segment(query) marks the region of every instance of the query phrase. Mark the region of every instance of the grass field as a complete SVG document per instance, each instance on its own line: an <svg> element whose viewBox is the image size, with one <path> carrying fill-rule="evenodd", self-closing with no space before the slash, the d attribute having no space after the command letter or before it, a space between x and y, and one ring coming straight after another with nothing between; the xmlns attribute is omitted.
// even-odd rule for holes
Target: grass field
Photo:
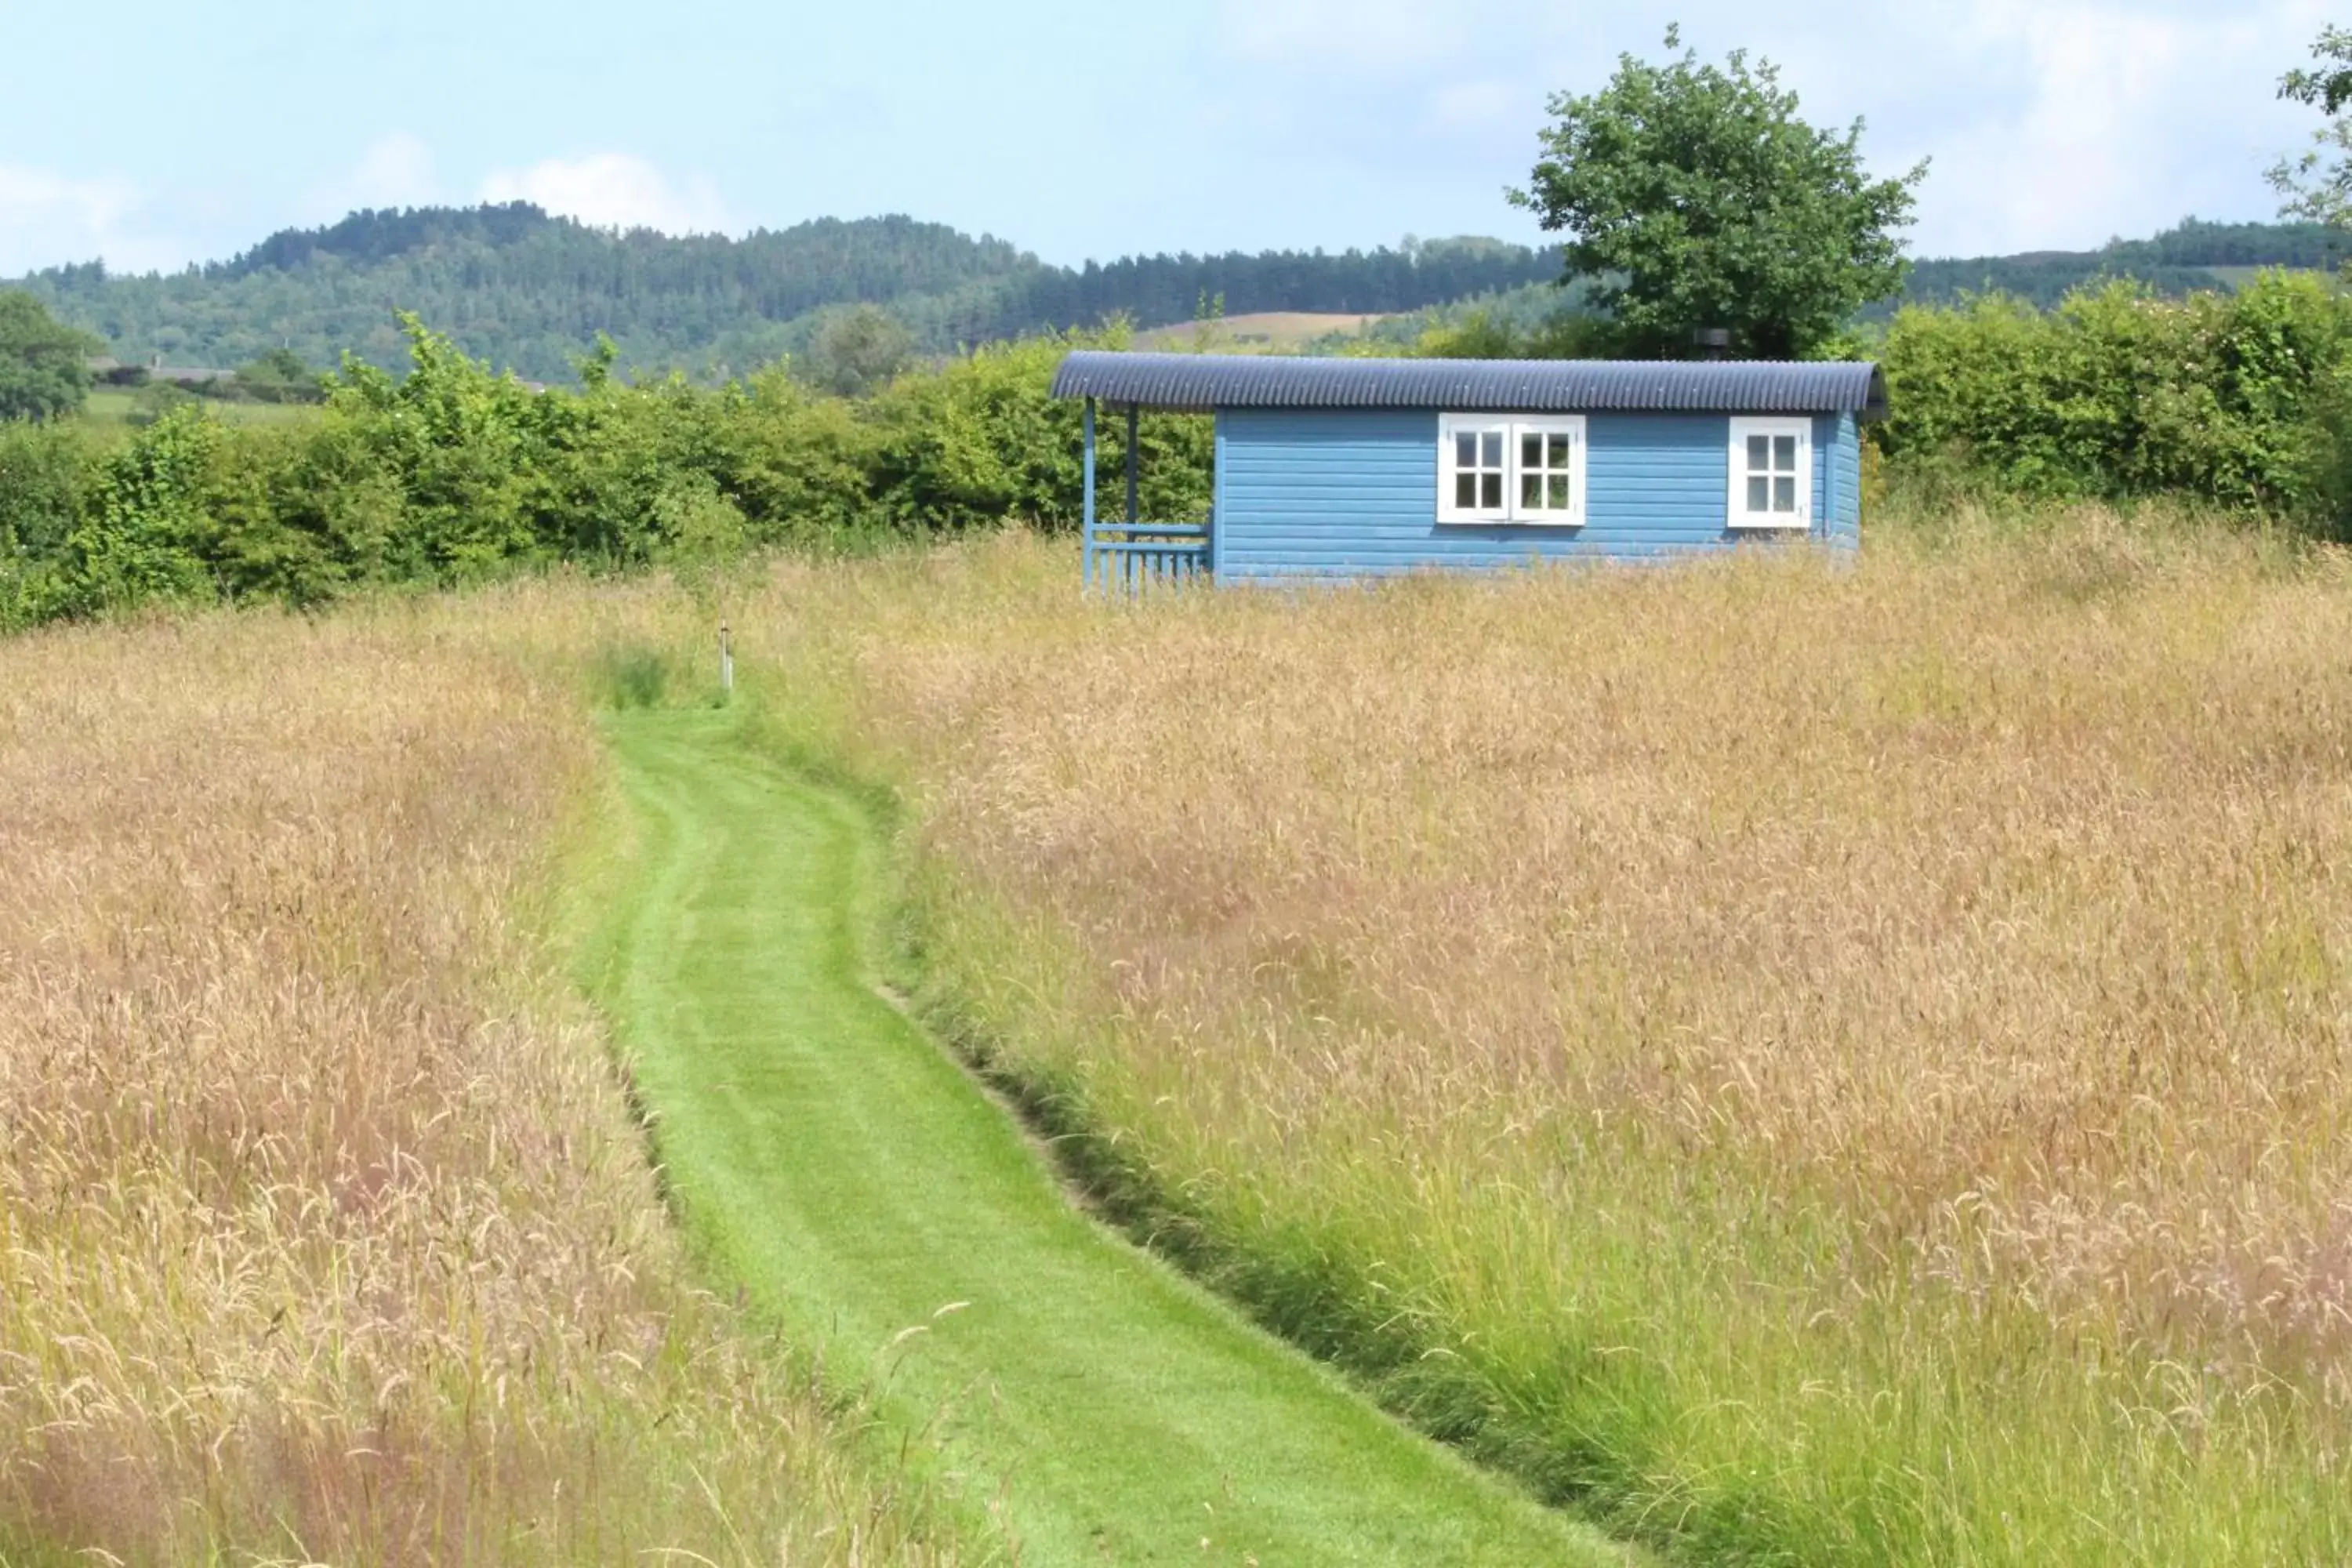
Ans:
<svg viewBox="0 0 2352 1568"><path fill-rule="evenodd" d="M2218 265L2204 268L2221 284L2232 289L2244 288L2266 272L2281 269L2257 266L2238 266ZM2299 268L2284 269L2305 277L2312 275L2315 269Z"/></svg>
<svg viewBox="0 0 2352 1568"><path fill-rule="evenodd" d="M555 852L599 792L598 744L569 668L526 665L488 645L509 625L495 596L320 623L266 615L55 632L0 643L0 1563L923 1563L951 1556L891 1462L859 1457L856 1410L824 1394L697 1285L668 1227L604 1037L571 994L550 942Z"/></svg>
<svg viewBox="0 0 2352 1568"><path fill-rule="evenodd" d="M908 975L922 1009L1032 1106L1109 1211L1429 1428L1611 1525L1700 1561L1879 1563L2320 1563L2352 1553L2352 567L2246 532L2095 512L1880 526L1854 570L1763 553L1677 568L1087 603L1069 546L1009 535L912 555L659 584L551 582L309 622L260 615L48 633L0 650L0 1557L375 1561L927 1561L990 1539L860 1433L865 1363L819 1390L755 1329L794 1303L710 1301L670 1234L603 1037L562 982L552 868L651 857L599 765L585 669L598 648L659 647L698 663L730 620L766 754L895 790L911 863ZM909 1328L926 1271L899 1258L857 1311ZM709 879L780 879L756 838L700 854ZM782 795L719 816L793 834ZM680 966L672 1002L728 997ZM731 1266L784 1269L781 1244Z"/></svg>
<svg viewBox="0 0 2352 1568"><path fill-rule="evenodd" d="M287 425L317 418L319 410L313 405L202 400L199 405L226 423L236 425ZM81 416L86 422L101 426L126 426L139 406L136 391L102 386L89 393Z"/></svg>
<svg viewBox="0 0 2352 1568"><path fill-rule="evenodd" d="M1385 318L1378 314L1294 312L1257 312L1176 324L1137 332L1134 345L1139 349L1190 349L1197 345L1217 352L1290 353L1332 333L1351 333Z"/></svg>
<svg viewBox="0 0 2352 1568"><path fill-rule="evenodd" d="M874 936L886 906L887 860L856 798L782 770L747 742L742 720L709 710L627 714L609 726L639 824L634 870L592 961L654 1121L669 1188L720 1279L738 1284L835 1365L877 1366L902 1429L931 1428L961 1491L995 1515L1025 1563L1415 1565L1445 1563L1580 1564L1626 1561L1602 1542L1388 1421L1303 1357L1270 1340L1072 1208L1014 1122L872 985Z"/></svg>
<svg viewBox="0 0 2352 1568"><path fill-rule="evenodd" d="M1422 1421L1639 1535L1744 1561L1986 1563L2337 1562L2352 1556L2352 588L2340 557L2093 511L2027 533L1986 523L1934 549L1885 530L1854 573L1786 561L1108 606L1081 603L1066 552L1017 540L854 569L795 568L730 611L804 711L802 745L902 786L923 860L922 947L943 999L1006 1077L1041 1097L1131 1215L1295 1337L1343 1361Z"/></svg>

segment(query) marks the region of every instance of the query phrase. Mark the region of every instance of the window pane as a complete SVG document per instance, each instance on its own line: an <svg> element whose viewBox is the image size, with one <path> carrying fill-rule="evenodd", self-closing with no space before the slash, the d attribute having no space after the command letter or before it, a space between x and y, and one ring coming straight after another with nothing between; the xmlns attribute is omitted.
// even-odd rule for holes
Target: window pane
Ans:
<svg viewBox="0 0 2352 1568"><path fill-rule="evenodd" d="M1520 504L1526 508L1540 508L1543 504L1543 479L1541 474L1535 472L1523 472L1520 480Z"/></svg>
<svg viewBox="0 0 2352 1568"><path fill-rule="evenodd" d="M1773 509L1776 512L1793 513L1796 509L1796 481L1793 477L1783 476L1774 479L1774 497Z"/></svg>
<svg viewBox="0 0 2352 1568"><path fill-rule="evenodd" d="M1747 482L1747 510L1760 513L1768 510L1769 503L1769 479L1760 475L1750 477Z"/></svg>
<svg viewBox="0 0 2352 1568"><path fill-rule="evenodd" d="M1524 468L1539 468L1543 464L1543 437L1539 433L1530 432L1523 435L1521 446L1521 463Z"/></svg>
<svg viewBox="0 0 2352 1568"><path fill-rule="evenodd" d="M1454 502L1457 507L1465 510L1475 509L1476 502L1476 477L1475 472L1465 471L1457 474L1455 481Z"/></svg>
<svg viewBox="0 0 2352 1568"><path fill-rule="evenodd" d="M1773 467L1776 472L1793 474L1796 467L1796 438L1792 436L1780 436L1773 438Z"/></svg>
<svg viewBox="0 0 2352 1568"><path fill-rule="evenodd" d="M1769 438L1763 436L1750 436L1747 440L1747 467L1752 472L1766 472L1770 468L1769 449Z"/></svg>
<svg viewBox="0 0 2352 1568"><path fill-rule="evenodd" d="M1488 471L1481 475L1481 510L1500 510L1504 504L1503 477L1499 472ZM1495 439L1499 446L1499 436Z"/></svg>
<svg viewBox="0 0 2352 1568"><path fill-rule="evenodd" d="M1482 433L1482 455L1481 467L1500 469L1504 461L1503 432L1499 430L1488 430Z"/></svg>
<svg viewBox="0 0 2352 1568"><path fill-rule="evenodd" d="M1548 502L1550 509L1562 510L1568 510L1570 504L1569 478L1566 474L1555 473L1549 477Z"/></svg>
<svg viewBox="0 0 2352 1568"><path fill-rule="evenodd" d="M1570 464L1571 437L1564 433L1554 433L1549 438L1549 467L1565 471Z"/></svg>
<svg viewBox="0 0 2352 1568"><path fill-rule="evenodd" d="M1464 430L1455 432L1454 447L1455 452L1455 466L1460 468L1476 468L1476 437L1475 432Z"/></svg>

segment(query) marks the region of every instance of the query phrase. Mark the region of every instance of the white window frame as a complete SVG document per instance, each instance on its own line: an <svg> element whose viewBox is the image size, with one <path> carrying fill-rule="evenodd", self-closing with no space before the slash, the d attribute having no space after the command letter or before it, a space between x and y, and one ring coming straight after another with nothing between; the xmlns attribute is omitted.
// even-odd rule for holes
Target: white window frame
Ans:
<svg viewBox="0 0 2352 1568"><path fill-rule="evenodd" d="M1533 416L1453 413L1441 415L1439 424L1437 516L1440 522L1567 528L1582 528L1587 515L1587 420L1582 415ZM1570 473L1570 505L1563 510L1525 506L1520 500L1521 445L1526 436L1567 434L1571 437ZM1499 431L1503 437L1503 506L1462 508L1455 501L1455 481L1459 473L1455 458L1455 437L1463 431Z"/></svg>
<svg viewBox="0 0 2352 1568"><path fill-rule="evenodd" d="M1440 416L1438 441L1438 518L1443 522L1507 522L1515 492L1515 452L1510 417L1500 415L1445 414ZM1496 508L1461 507L1455 500L1456 481L1461 472L1455 451L1457 437L1464 433L1482 433L1496 431L1501 437L1501 505Z"/></svg>
<svg viewBox="0 0 2352 1568"><path fill-rule="evenodd" d="M1780 531L1808 531L1812 525L1813 456L1812 420L1803 417L1740 417L1730 418L1727 448L1727 526L1735 530ZM1796 440L1796 508L1793 513L1749 510L1747 504L1748 479L1751 477L1747 465L1747 445L1751 437L1771 437L1792 435Z"/></svg>

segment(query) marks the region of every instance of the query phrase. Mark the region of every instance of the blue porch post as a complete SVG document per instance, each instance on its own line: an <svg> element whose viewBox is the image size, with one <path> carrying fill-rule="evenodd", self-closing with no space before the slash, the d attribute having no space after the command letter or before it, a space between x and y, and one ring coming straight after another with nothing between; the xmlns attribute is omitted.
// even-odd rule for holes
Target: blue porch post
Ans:
<svg viewBox="0 0 2352 1568"><path fill-rule="evenodd" d="M1085 552L1082 566L1082 586L1092 586L1095 563L1097 508L1096 503L1096 399L1090 395L1085 399L1083 412L1083 496L1082 510Z"/></svg>
<svg viewBox="0 0 2352 1568"><path fill-rule="evenodd" d="M1213 413L1213 455L1212 496L1208 521L1207 562L1212 580L1223 575L1223 542L1222 522L1224 510L1227 458L1226 419L1223 411Z"/></svg>
<svg viewBox="0 0 2352 1568"><path fill-rule="evenodd" d="M1125 521L1131 526L1122 537L1131 545L1140 538L1132 526L1139 521L1138 500L1138 449L1139 405L1130 402L1127 409L1124 462L1126 487ZM1129 553L1121 555L1122 583L1133 590L1156 571L1156 561L1152 555Z"/></svg>

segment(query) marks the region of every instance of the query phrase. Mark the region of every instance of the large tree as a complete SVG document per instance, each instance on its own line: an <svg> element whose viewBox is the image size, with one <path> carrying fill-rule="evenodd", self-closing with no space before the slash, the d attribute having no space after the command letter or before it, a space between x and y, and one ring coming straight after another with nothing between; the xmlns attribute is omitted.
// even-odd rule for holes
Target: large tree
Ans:
<svg viewBox="0 0 2352 1568"><path fill-rule="evenodd" d="M2313 147L2297 159L2282 161L2269 172L2270 181L2284 198L2282 216L2305 218L2340 228L2352 227L2352 123L2341 112L2352 100L2352 30L2326 26L2311 48L2315 68L2289 70L2280 80L2279 97L2319 109L2327 122L2313 135Z"/></svg>
<svg viewBox="0 0 2352 1568"><path fill-rule="evenodd" d="M915 341L909 330L880 308L868 302L829 317L816 332L799 368L803 379L819 388L843 396L861 396L875 392L909 367L914 359Z"/></svg>
<svg viewBox="0 0 2352 1568"><path fill-rule="evenodd" d="M86 361L102 345L98 339L57 322L33 296L21 290L0 289L0 420L48 418L79 410L86 397L89 380Z"/></svg>
<svg viewBox="0 0 2352 1568"><path fill-rule="evenodd" d="M1727 329L1734 352L1750 357L1801 357L1830 341L1860 307L1899 291L1906 268L1897 236L1907 226L1925 161L1896 179L1871 180L1859 156L1860 120L1840 135L1805 123L1773 65L1735 50L1719 68L1688 51L1661 66L1622 56L1616 75L1597 94L1555 94L1529 186L1511 198L1538 213L1544 229L1567 233L1567 275L1598 279L1594 301L1612 315L1625 353L1670 355L1689 353L1697 329ZM1665 47L1680 47L1678 29L1668 28Z"/></svg>

